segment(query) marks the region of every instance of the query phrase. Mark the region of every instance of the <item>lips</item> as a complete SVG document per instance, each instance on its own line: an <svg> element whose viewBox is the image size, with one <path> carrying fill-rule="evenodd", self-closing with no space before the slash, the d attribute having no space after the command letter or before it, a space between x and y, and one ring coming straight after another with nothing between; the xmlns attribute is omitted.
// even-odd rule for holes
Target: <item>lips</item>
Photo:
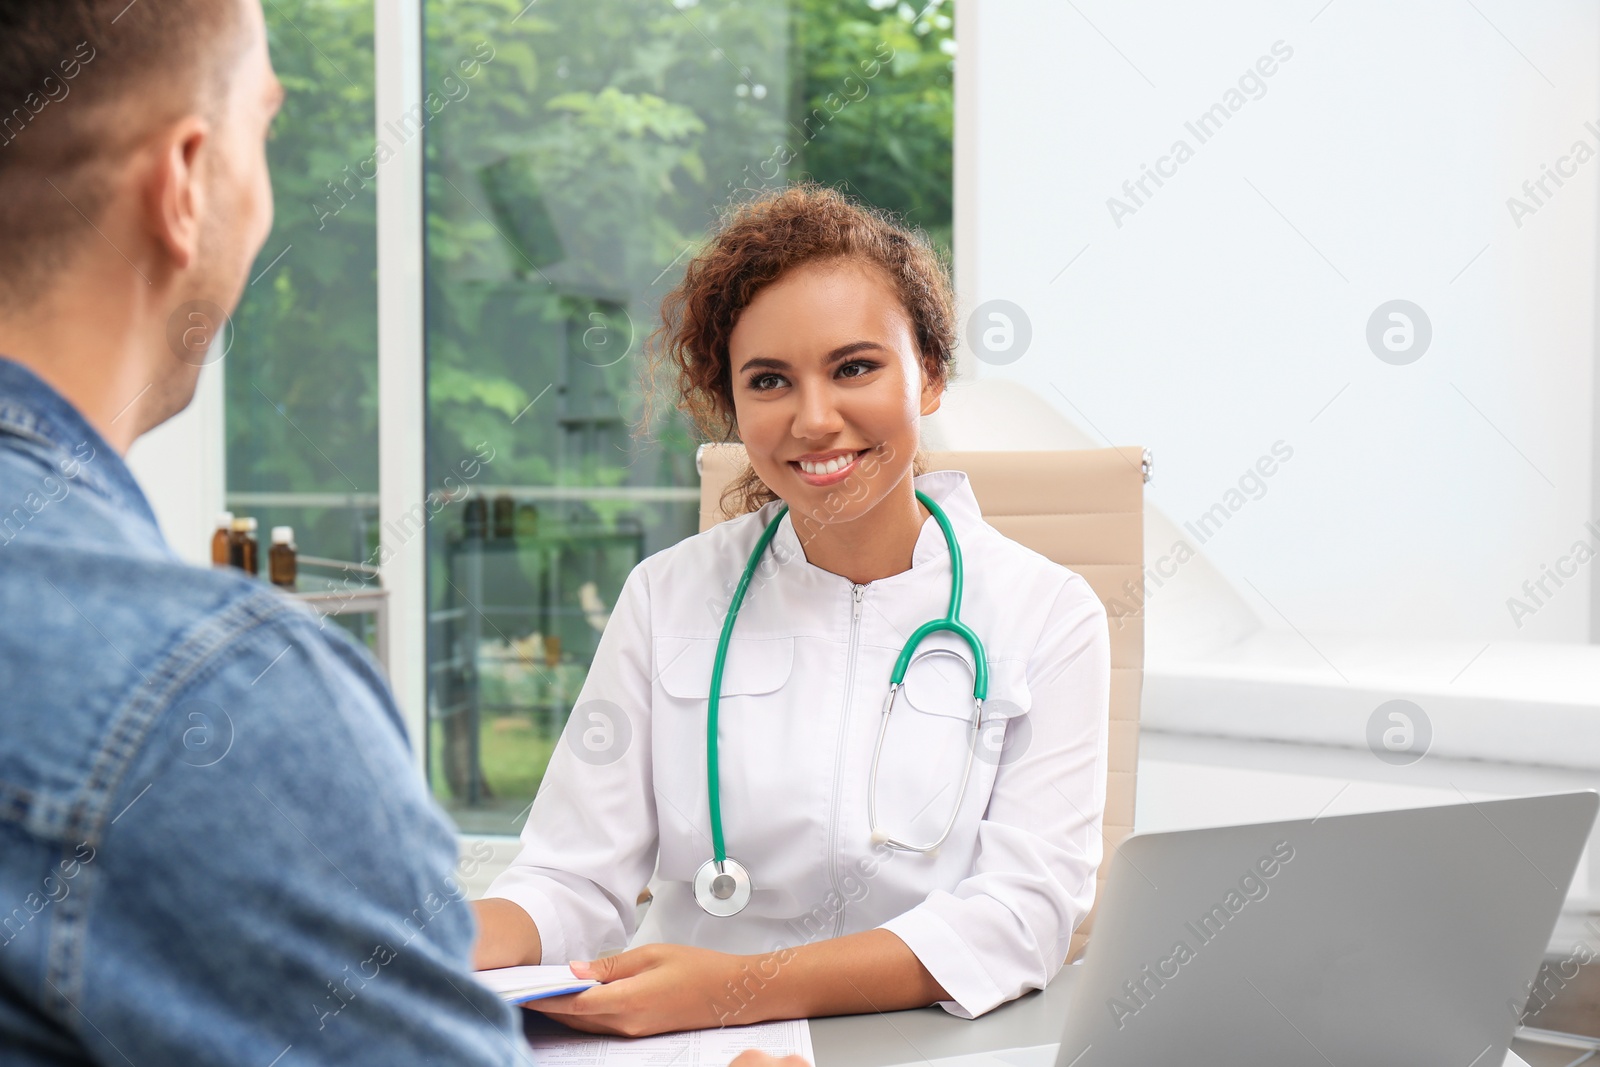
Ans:
<svg viewBox="0 0 1600 1067"><path fill-rule="evenodd" d="M808 473L818 474L831 473L831 468L840 468L846 466L861 454L860 452L841 451L818 460L811 460L801 459L794 462L803 469L808 469Z"/></svg>
<svg viewBox="0 0 1600 1067"><path fill-rule="evenodd" d="M790 461L790 465L801 479L813 486L831 485L846 478L856 469L861 457L868 451L864 449L855 453L846 464L835 470L830 469L827 473L817 474L806 471L799 461ZM840 463L842 456L837 456L825 462L826 466Z"/></svg>

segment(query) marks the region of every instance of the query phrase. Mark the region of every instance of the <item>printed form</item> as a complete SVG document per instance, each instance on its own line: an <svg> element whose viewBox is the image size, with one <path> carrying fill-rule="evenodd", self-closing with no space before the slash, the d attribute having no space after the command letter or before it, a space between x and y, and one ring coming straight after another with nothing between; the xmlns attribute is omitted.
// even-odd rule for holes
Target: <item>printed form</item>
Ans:
<svg viewBox="0 0 1600 1067"><path fill-rule="evenodd" d="M726 1067L740 1053L753 1048L777 1057L799 1055L815 1063L808 1020L800 1019L633 1038L572 1034L541 1034L528 1037L537 1063L541 1067Z"/></svg>

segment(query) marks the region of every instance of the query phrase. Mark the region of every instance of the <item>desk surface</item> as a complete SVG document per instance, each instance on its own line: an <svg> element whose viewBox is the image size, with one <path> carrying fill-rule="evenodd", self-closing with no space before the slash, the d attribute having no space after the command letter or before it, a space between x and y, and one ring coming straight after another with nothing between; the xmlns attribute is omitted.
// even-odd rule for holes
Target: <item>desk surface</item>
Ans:
<svg viewBox="0 0 1600 1067"><path fill-rule="evenodd" d="M865 1067L921 1061L962 1054L1059 1042L1063 1030L1068 992L1080 973L1076 967L1065 967L1044 990L1032 992L996 1008L975 1020L960 1019L936 1007L880 1014L829 1017L811 1020L811 1032L817 1067Z"/></svg>
<svg viewBox="0 0 1600 1067"><path fill-rule="evenodd" d="M1080 975L1078 968L1065 967L1045 990L1032 992L1000 1006L974 1021L957 1018L936 1007L894 1012L813 1019L810 1024L816 1067L868 1067L919 1062L963 1054L1054 1043L1061 1038L1069 990ZM527 1012L529 1028L557 1026L533 1012ZM1526 1067L1524 1061L1510 1054L1504 1067ZM1571 1050L1561 1049L1563 1066L1572 1059ZM1528 1047L1518 1042L1517 1051L1528 1051ZM1535 1058L1534 1063L1554 1062ZM1544 1052L1536 1046L1531 1051Z"/></svg>
<svg viewBox="0 0 1600 1067"><path fill-rule="evenodd" d="M879 1067L1000 1049L1050 1044L1061 1040L1069 990L1082 972L1071 966L1064 968L1045 990L1029 993L995 1009L976 1020L963 1020L936 1008L869 1015L830 1017L810 1021L817 1067ZM1570 1049L1555 1049L1515 1041L1503 1067L1540 1067L1545 1064L1566 1066L1576 1054Z"/></svg>
<svg viewBox="0 0 1600 1067"><path fill-rule="evenodd" d="M1008 1048L1057 1043L1063 1030L1068 992L1081 973L1071 966L1064 968L1045 990L1029 993L995 1009L976 1020L959 1019L937 1008L869 1015L830 1017L810 1021L817 1067L877 1067ZM1565 1067L1577 1053L1570 1049L1532 1045L1518 1040L1508 1054L1503 1067Z"/></svg>

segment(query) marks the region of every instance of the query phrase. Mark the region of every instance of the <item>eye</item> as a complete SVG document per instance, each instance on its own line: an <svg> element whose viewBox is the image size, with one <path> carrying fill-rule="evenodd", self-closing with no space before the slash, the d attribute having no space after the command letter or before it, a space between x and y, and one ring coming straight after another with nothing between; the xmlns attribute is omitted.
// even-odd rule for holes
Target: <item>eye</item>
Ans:
<svg viewBox="0 0 1600 1067"><path fill-rule="evenodd" d="M781 376L773 373L766 373L754 376L749 379L748 383L751 388L756 391L766 391L770 388L777 388L777 386L765 386L761 383L769 379L774 379L781 383L783 380Z"/></svg>
<svg viewBox="0 0 1600 1067"><path fill-rule="evenodd" d="M840 369L841 376L852 378L864 376L864 375L877 367L877 364L868 360L857 360L844 364ZM850 367L859 367L863 369L860 374L845 375L843 372Z"/></svg>

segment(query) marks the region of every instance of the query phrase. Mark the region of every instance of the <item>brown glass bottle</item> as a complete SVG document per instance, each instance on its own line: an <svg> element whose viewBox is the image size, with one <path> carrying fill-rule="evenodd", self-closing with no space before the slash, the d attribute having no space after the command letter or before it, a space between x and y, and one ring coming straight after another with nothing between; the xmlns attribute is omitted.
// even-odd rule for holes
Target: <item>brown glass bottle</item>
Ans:
<svg viewBox="0 0 1600 1067"><path fill-rule="evenodd" d="M231 563L254 577L259 573L259 544L257 538L258 520L252 517L234 519L231 543Z"/></svg>
<svg viewBox="0 0 1600 1067"><path fill-rule="evenodd" d="M211 556L213 564L219 566L228 566L231 562L231 536L233 517L231 512L224 511L219 514L211 545Z"/></svg>
<svg viewBox="0 0 1600 1067"><path fill-rule="evenodd" d="M229 562L231 566L242 570L244 566L244 537L245 523L243 517L235 517L232 523L229 538Z"/></svg>
<svg viewBox="0 0 1600 1067"><path fill-rule="evenodd" d="M515 533L515 502L509 494L501 494L494 499L492 513L492 537L497 540L511 539Z"/></svg>
<svg viewBox="0 0 1600 1067"><path fill-rule="evenodd" d="M297 586L297 548L294 542L294 531L290 526L273 527L268 558L268 567L270 579L273 585L292 590Z"/></svg>
<svg viewBox="0 0 1600 1067"><path fill-rule="evenodd" d="M473 496L466 501L464 511L464 537L469 540L481 540L485 538L488 525L488 503L480 496Z"/></svg>

